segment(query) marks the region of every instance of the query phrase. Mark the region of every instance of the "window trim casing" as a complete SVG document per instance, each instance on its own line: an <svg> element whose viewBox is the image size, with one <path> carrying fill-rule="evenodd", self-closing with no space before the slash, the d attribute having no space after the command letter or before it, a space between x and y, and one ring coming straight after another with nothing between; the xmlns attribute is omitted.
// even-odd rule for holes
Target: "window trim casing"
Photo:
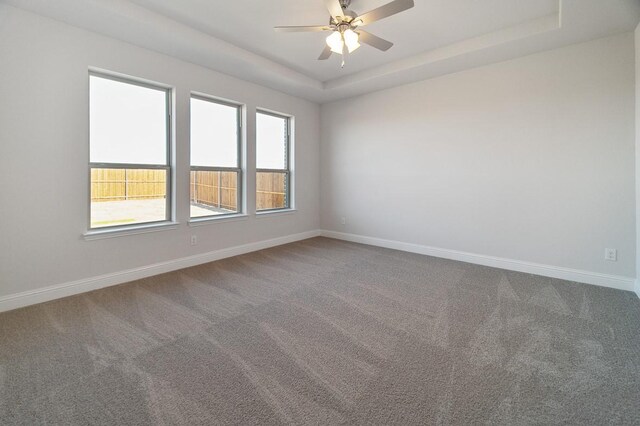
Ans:
<svg viewBox="0 0 640 426"><path fill-rule="evenodd" d="M210 221L218 219L227 219L234 216L240 216L245 214L244 187L245 177L243 155L243 139L244 124L243 122L245 105L240 103L197 92L191 92L189 99L189 124L191 127L191 100L195 99L235 108L237 113L236 117L237 121L237 160L236 167L195 166L191 164L191 154L192 140L190 134L189 141L189 175L194 171L227 172L236 172L237 176L236 201L236 212L222 213L223 214L191 217L191 175L189 178L189 223Z"/></svg>
<svg viewBox="0 0 640 426"><path fill-rule="evenodd" d="M88 111L89 136L88 163L88 206L87 231L84 237L95 234L105 235L112 233L122 233L128 235L130 231L163 225L176 225L173 204L174 196L173 185L175 169L173 155L173 98L174 88L168 85L104 70L89 68L88 77L89 100ZM134 85L160 91L165 93L166 139L165 143L166 155L166 164L160 165L128 163L115 163L91 162L90 116L91 118L90 99L91 76L128 84ZM97 227L91 227L91 172L94 168L129 169L166 170L166 189L165 220Z"/></svg>
<svg viewBox="0 0 640 426"><path fill-rule="evenodd" d="M286 169L257 168L257 146L258 142L257 125L256 128L256 184L257 182L257 173L283 173L286 175L285 180L286 184L285 191L285 206L280 208L258 209L256 204L256 209L255 213L258 215L264 214L281 212L294 210L292 200L292 175L291 152L292 124L293 116L264 109L256 108L256 115L261 114L284 119L286 128L285 135L285 163ZM257 195L257 186L256 188L256 197Z"/></svg>

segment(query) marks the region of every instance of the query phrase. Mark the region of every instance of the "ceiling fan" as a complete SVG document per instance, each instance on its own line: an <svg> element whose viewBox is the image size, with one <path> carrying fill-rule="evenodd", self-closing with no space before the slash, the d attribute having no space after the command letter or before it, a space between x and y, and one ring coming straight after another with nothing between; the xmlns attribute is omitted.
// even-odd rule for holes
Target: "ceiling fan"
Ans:
<svg viewBox="0 0 640 426"><path fill-rule="evenodd" d="M396 0L361 15L349 10L351 0L324 0L330 15L329 24L316 26L280 26L273 28L280 32L309 32L332 31L326 40L327 45L317 60L327 60L333 52L342 55L342 66L344 66L344 59L346 52L351 53L360 47L360 42L370 45L382 51L388 51L394 44L359 28L414 7L414 0Z"/></svg>

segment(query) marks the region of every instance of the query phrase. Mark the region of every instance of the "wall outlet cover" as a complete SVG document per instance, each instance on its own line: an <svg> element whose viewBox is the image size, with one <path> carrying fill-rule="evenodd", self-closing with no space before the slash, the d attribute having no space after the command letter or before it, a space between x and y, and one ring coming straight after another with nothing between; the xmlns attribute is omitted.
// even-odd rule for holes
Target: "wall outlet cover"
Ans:
<svg viewBox="0 0 640 426"><path fill-rule="evenodd" d="M605 250L605 260L610 261L617 261L617 249L613 249L607 248Z"/></svg>

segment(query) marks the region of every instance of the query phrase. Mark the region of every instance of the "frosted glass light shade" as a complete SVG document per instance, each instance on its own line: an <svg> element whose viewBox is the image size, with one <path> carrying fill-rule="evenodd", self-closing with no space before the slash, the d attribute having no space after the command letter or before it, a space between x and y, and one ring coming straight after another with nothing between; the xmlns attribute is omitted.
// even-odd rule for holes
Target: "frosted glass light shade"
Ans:
<svg viewBox="0 0 640 426"><path fill-rule="evenodd" d="M344 41L348 49L349 53L351 53L360 47L359 41L359 35L352 30L351 29L347 29L343 34Z"/></svg>
<svg viewBox="0 0 640 426"><path fill-rule="evenodd" d="M327 37L326 41L327 45L331 48L331 51L338 54L342 54L344 45L344 41L340 32L335 31Z"/></svg>

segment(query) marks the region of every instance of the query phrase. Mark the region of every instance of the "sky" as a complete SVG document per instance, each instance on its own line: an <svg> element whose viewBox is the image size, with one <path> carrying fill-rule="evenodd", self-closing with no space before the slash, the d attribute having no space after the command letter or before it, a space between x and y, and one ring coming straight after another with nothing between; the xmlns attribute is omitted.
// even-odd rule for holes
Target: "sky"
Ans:
<svg viewBox="0 0 640 426"><path fill-rule="evenodd" d="M238 117L237 108L199 99L191 98L191 165L196 166L223 167L238 167Z"/></svg>
<svg viewBox="0 0 640 426"><path fill-rule="evenodd" d="M286 119L265 114L258 113L256 117L256 143L257 147L256 160L256 168L275 169L285 169L286 137L286 126L285 128Z"/></svg>
<svg viewBox="0 0 640 426"><path fill-rule="evenodd" d="M166 143L167 139L166 92L136 85L123 83L91 75L90 80L90 161L95 162L166 165L167 161Z"/></svg>
<svg viewBox="0 0 640 426"><path fill-rule="evenodd" d="M90 161L96 163L113 163L167 165L166 148L167 134L166 91L121 82L96 76L90 76ZM215 167L238 167L238 156L237 147L238 115L235 107L204 100L191 98L191 165ZM257 143L257 168L285 169L286 127L284 118L258 113L256 119Z"/></svg>

